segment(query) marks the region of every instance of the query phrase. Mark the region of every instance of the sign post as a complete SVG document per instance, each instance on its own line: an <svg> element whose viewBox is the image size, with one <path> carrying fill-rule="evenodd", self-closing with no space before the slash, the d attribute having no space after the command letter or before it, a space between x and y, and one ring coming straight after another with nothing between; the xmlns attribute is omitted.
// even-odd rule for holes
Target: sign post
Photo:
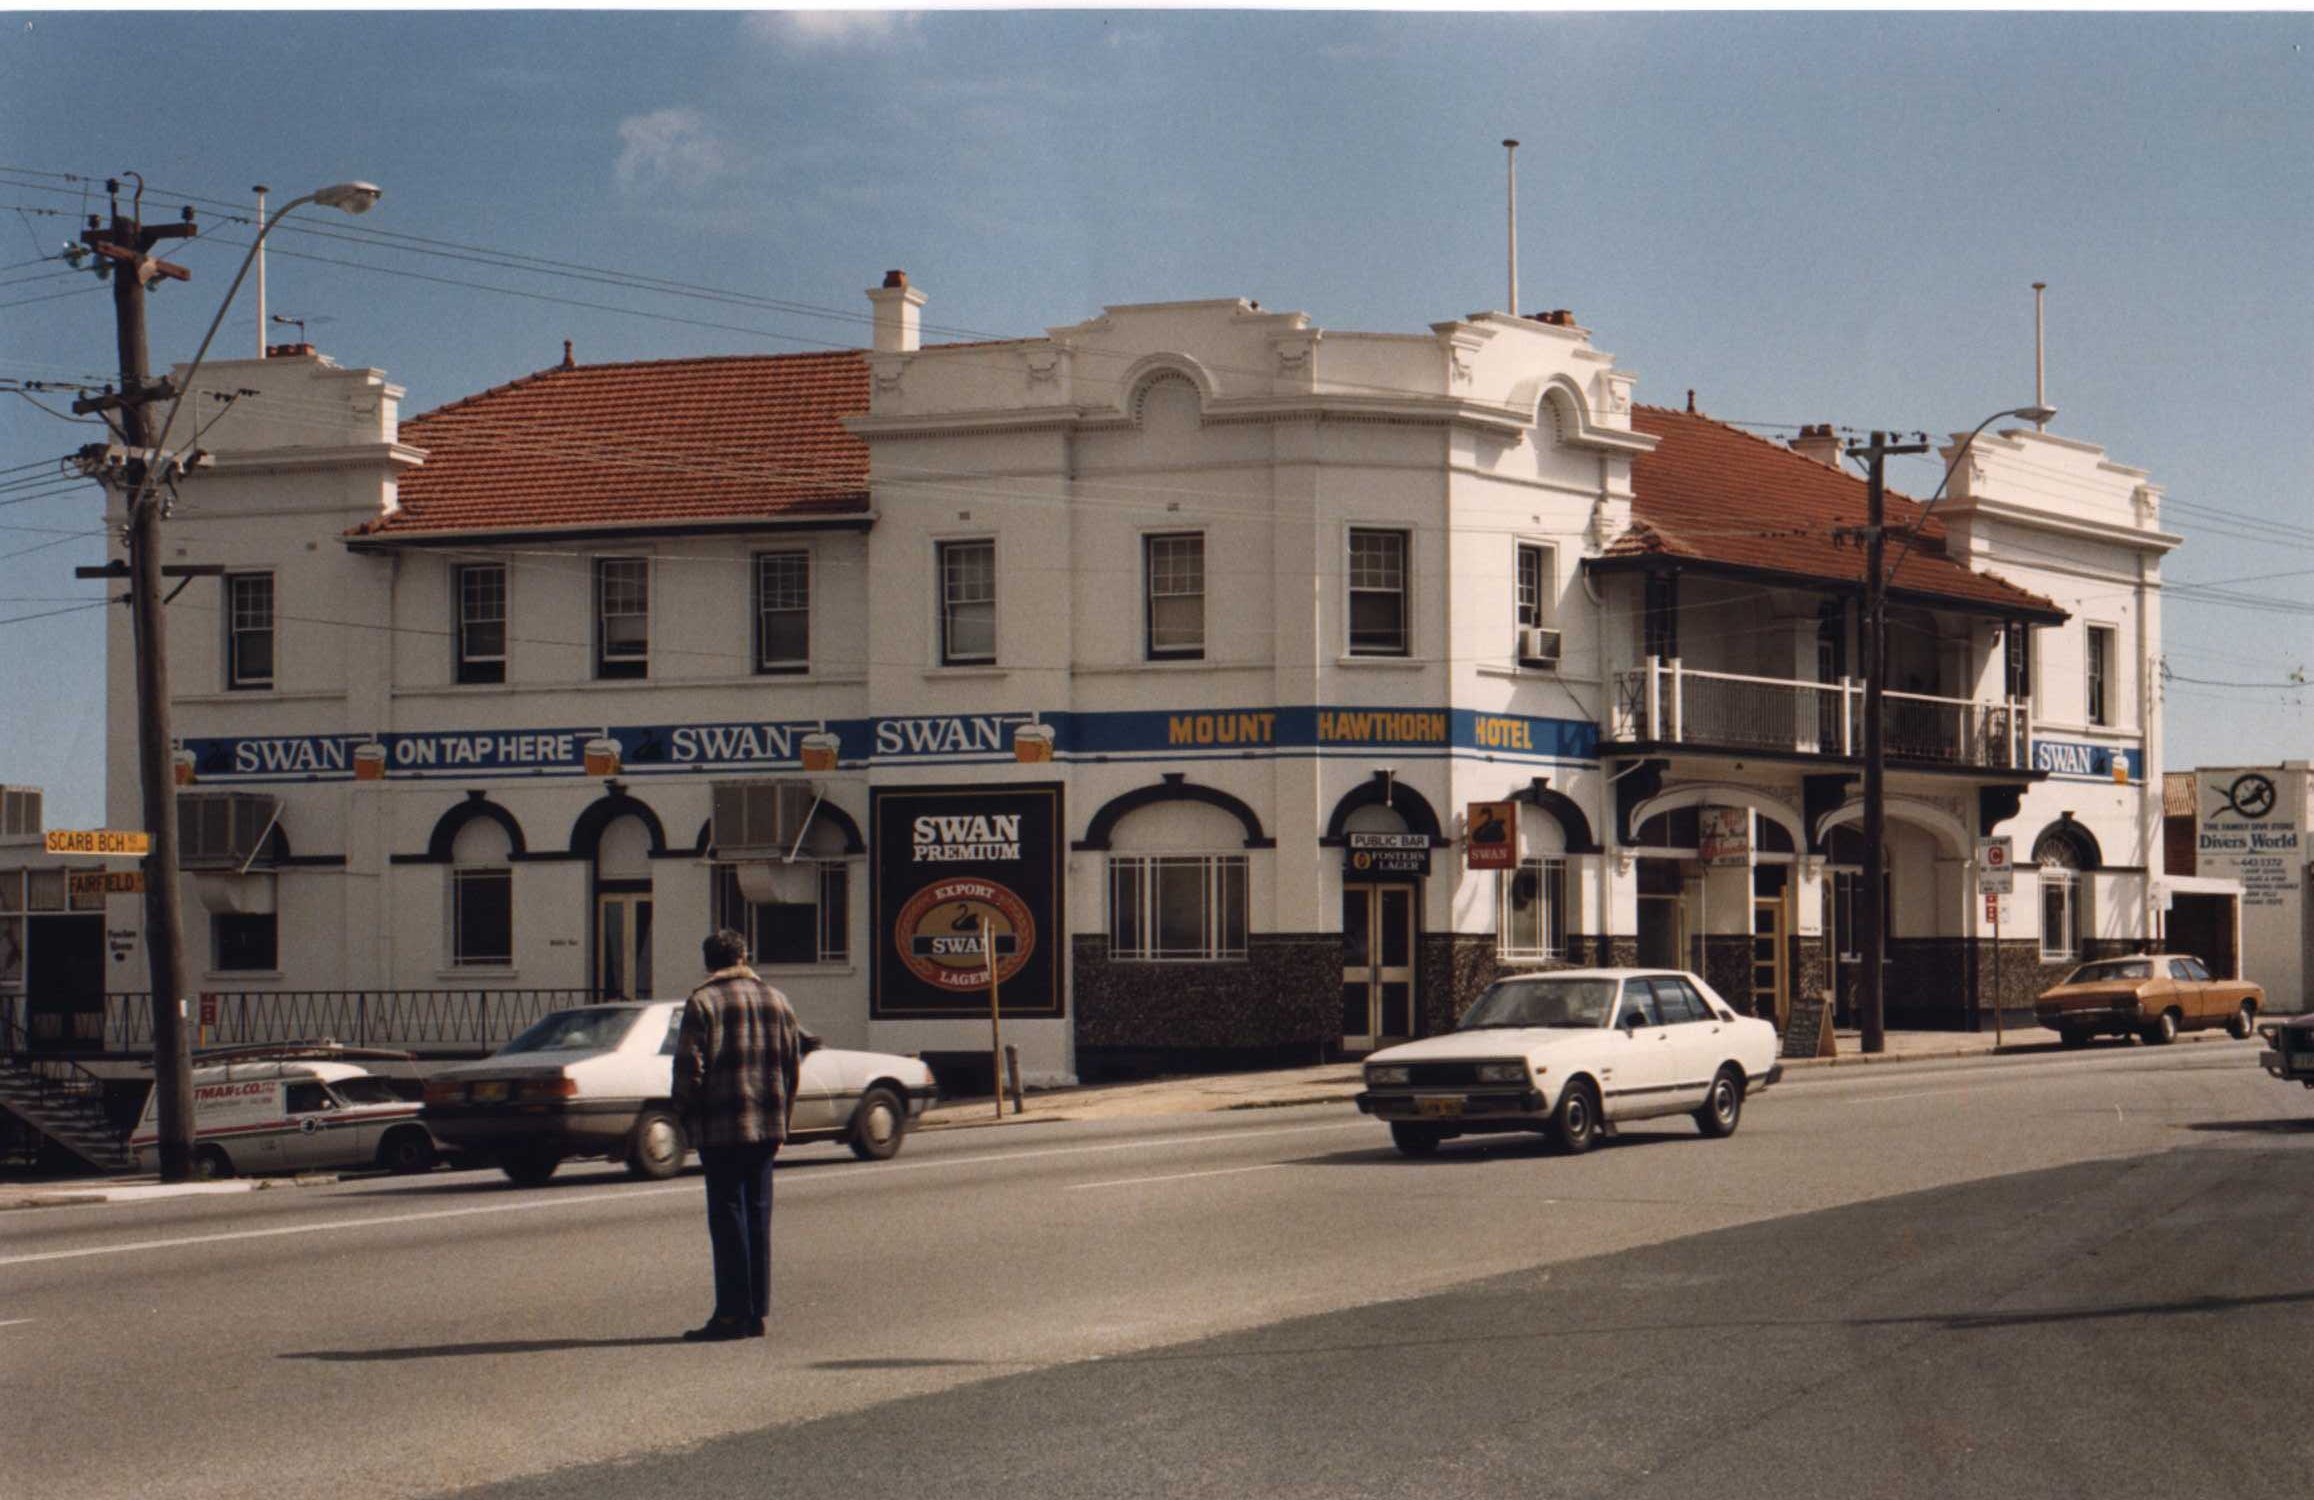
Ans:
<svg viewBox="0 0 2314 1500"><path fill-rule="evenodd" d="M1977 875L1979 892L1985 897L1988 915L1991 921L1995 946L1993 971L1994 985L1993 1006L1996 1030L1996 1048L2006 1044L2002 1010L2003 988L2003 961L2001 921L2007 897L2013 890L2012 840L2007 836L1980 839L1978 844Z"/></svg>
<svg viewBox="0 0 2314 1500"><path fill-rule="evenodd" d="M979 923L979 937L987 974L992 1041L992 1092L997 1120L1003 1119L1004 1090L1003 1052L1000 1021L999 979L993 928L984 914Z"/></svg>

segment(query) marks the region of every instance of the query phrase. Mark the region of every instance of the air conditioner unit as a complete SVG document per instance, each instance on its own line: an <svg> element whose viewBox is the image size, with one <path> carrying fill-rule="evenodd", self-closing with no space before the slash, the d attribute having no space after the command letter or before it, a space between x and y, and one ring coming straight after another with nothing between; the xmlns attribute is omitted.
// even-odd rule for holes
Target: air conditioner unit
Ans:
<svg viewBox="0 0 2314 1500"><path fill-rule="evenodd" d="M239 793L185 793L178 797L180 869L241 871L256 861L279 818L280 799L266 795Z"/></svg>
<svg viewBox="0 0 2314 1500"><path fill-rule="evenodd" d="M1560 630L1539 627L1521 627L1517 633L1517 656L1520 665L1549 668L1556 668L1560 662L1562 639Z"/></svg>
<svg viewBox="0 0 2314 1500"><path fill-rule="evenodd" d="M712 789L712 843L725 858L744 853L784 858L803 833L819 800L816 787L806 780L768 779L716 783Z"/></svg>

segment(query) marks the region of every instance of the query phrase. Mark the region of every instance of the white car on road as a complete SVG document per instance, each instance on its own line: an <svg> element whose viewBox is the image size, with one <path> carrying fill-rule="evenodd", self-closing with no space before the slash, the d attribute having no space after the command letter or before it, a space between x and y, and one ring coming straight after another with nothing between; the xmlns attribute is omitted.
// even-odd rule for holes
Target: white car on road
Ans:
<svg viewBox="0 0 2314 1500"><path fill-rule="evenodd" d="M425 1084L424 1121L447 1146L496 1162L511 1180L526 1185L545 1181L565 1158L604 1157L623 1162L639 1177L666 1178L680 1169L687 1146L671 1107L673 1056L685 1001L602 1003L551 1013L484 1060L432 1070ZM898 1151L905 1129L937 1095L930 1068L918 1058L813 1045L801 1065L790 1121L790 1142L841 1139L862 1159L883 1160Z"/></svg>
<svg viewBox="0 0 2314 1500"><path fill-rule="evenodd" d="M1746 1096L1780 1079L1777 1031L1766 1021L1740 1016L1698 977L1680 970L1588 969L1519 975L1500 979L1481 995L1452 1032L1379 1050L1364 1060L1366 1089L1355 1098L1359 1110L1389 1123L1396 1147L1409 1156L1429 1156L1448 1138L1469 1133L1545 1130L1569 1152L1585 1151L1616 1122L1691 1112L1706 1136L1723 1137L1736 1130Z"/></svg>

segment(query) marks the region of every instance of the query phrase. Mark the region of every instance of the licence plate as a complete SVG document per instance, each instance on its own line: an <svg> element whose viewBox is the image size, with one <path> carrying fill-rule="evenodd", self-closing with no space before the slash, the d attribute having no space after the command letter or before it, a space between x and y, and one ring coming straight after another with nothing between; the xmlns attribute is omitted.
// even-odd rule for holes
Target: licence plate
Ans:
<svg viewBox="0 0 2314 1500"><path fill-rule="evenodd" d="M471 1098L478 1103L491 1103L502 1102L509 1097L510 1085L504 1081L476 1083L471 1090Z"/></svg>
<svg viewBox="0 0 2314 1500"><path fill-rule="evenodd" d="M1422 1096L1415 1100L1417 1115L1431 1117L1460 1115L1464 1109L1464 1100L1458 1096Z"/></svg>

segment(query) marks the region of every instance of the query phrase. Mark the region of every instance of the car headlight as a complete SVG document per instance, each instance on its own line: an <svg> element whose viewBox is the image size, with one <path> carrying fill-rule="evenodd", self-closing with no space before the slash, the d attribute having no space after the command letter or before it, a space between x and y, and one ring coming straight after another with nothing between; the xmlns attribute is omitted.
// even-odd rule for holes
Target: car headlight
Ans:
<svg viewBox="0 0 2314 1500"><path fill-rule="evenodd" d="M1481 1083L1523 1083L1527 1077L1527 1067L1523 1062L1502 1061L1480 1063L1477 1068L1477 1078Z"/></svg>
<svg viewBox="0 0 2314 1500"><path fill-rule="evenodd" d="M1403 1065L1382 1065L1367 1068L1367 1080L1370 1085L1403 1085L1410 1082L1410 1068Z"/></svg>

